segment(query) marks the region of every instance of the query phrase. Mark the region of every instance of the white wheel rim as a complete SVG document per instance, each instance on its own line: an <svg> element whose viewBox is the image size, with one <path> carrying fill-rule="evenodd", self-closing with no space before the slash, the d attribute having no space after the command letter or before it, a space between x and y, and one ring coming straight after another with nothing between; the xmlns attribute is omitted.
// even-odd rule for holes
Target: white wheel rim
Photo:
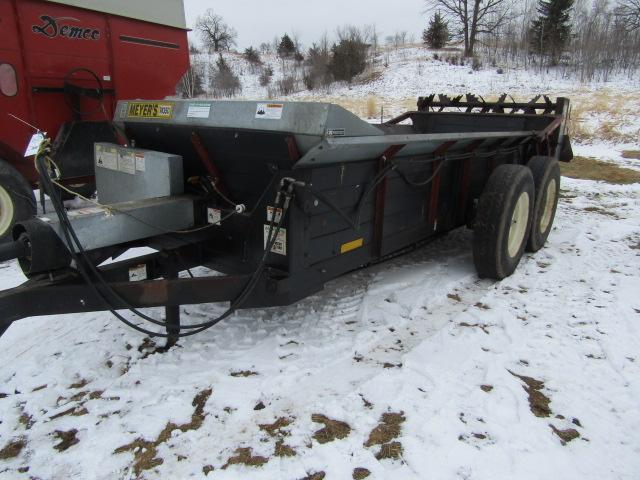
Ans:
<svg viewBox="0 0 640 480"><path fill-rule="evenodd" d="M557 194L557 184L556 179L552 179L548 184L545 193L543 208L543 213L540 220L540 232L545 233L549 227L552 219L554 205Z"/></svg>
<svg viewBox="0 0 640 480"><path fill-rule="evenodd" d="M13 219L14 213L14 207L13 202L8 192L4 187L0 186L0 235L5 234L10 227Z"/></svg>
<svg viewBox="0 0 640 480"><path fill-rule="evenodd" d="M530 202L529 196L527 192L522 192L515 206L512 216L509 228L508 241L508 253L511 258L516 257L523 243L526 231L529 216Z"/></svg>

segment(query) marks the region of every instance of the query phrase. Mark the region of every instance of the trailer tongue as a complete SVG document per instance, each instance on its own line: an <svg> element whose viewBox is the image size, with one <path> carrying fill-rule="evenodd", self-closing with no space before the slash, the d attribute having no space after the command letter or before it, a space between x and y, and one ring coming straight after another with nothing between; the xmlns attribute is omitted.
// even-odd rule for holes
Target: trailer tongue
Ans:
<svg viewBox="0 0 640 480"><path fill-rule="evenodd" d="M0 261L16 257L29 280L19 287L0 292L0 334L16 320L30 316L110 310L122 321L144 333L175 339L210 328L237 309L288 305L322 289L325 282L349 271L384 259L465 224L474 228L473 258L480 276L502 279L514 271L525 249L534 251L542 247L552 227L559 189L558 160L571 160L571 148L565 129L569 101L564 99L515 103L506 101L484 102L472 96L454 98L432 96L420 99L417 109L381 125L368 124L339 106L321 103L180 101L119 102L114 120L127 135L128 147L96 143L94 162L100 204L67 213L57 197L54 181L45 174L42 180L57 212L17 224L13 231L14 242L0 248ZM179 305L229 301L230 307L222 316L194 325L180 325ZM201 264L225 275L180 279L178 273ZM152 247L157 253L103 265L133 247ZM157 327L150 330L118 313L125 308ZM166 306L166 319L153 319L137 309ZM38 158L41 173L49 169L44 151Z"/></svg>

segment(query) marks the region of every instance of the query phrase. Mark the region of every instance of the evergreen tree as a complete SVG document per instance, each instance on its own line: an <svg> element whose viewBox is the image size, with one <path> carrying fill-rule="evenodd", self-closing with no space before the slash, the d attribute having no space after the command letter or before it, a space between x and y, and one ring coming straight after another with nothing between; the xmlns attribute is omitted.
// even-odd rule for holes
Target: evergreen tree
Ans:
<svg viewBox="0 0 640 480"><path fill-rule="evenodd" d="M296 48L294 43L290 37L286 33L282 38L277 50L278 55L282 58L288 58L293 56L296 52Z"/></svg>
<svg viewBox="0 0 640 480"><path fill-rule="evenodd" d="M428 29L425 29L422 36L424 42L431 48L438 49L443 48L450 39L450 34L447 22L441 16L440 12L436 12L430 21Z"/></svg>
<svg viewBox="0 0 640 480"><path fill-rule="evenodd" d="M246 48L243 55L246 61L254 65L258 65L262 63L259 52L255 49L252 47Z"/></svg>
<svg viewBox="0 0 640 480"><path fill-rule="evenodd" d="M331 52L332 54L329 66L329 71L337 81L348 81L350 84L354 77L363 72L366 68L367 52L367 44L360 39L355 37L344 38L338 43L333 45Z"/></svg>
<svg viewBox="0 0 640 480"><path fill-rule="evenodd" d="M211 76L211 85L214 97L232 97L240 93L242 89L241 83L238 76L234 74L231 68L222 55L219 55L215 68L212 69Z"/></svg>
<svg viewBox="0 0 640 480"><path fill-rule="evenodd" d="M531 28L531 44L532 50L542 55L549 55L551 65L555 66L558 64L565 46L571 35L571 30L570 17L574 2L574 0L540 0L537 9L539 15L537 19L533 21Z"/></svg>

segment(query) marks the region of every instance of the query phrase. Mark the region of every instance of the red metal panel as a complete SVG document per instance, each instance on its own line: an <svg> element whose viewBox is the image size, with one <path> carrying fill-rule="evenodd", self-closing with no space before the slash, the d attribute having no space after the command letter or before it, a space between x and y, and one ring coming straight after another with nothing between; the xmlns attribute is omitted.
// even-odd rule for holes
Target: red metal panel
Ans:
<svg viewBox="0 0 640 480"><path fill-rule="evenodd" d="M30 131L29 127L15 120L7 114L10 113L31 122L29 107L28 85L24 72L22 54L20 43L21 38L18 29L13 2L9 0L0 0L0 63L9 63L15 68L18 82L18 95L9 98L0 93L0 157L12 163L24 174L32 170L29 162L22 160L19 151L26 147L26 140Z"/></svg>
<svg viewBox="0 0 640 480"><path fill-rule="evenodd" d="M187 35L183 30L112 16L110 23L113 60L114 79L117 86L117 94L120 99L132 99L136 98L159 99L175 94L177 83L189 66Z"/></svg>
<svg viewBox="0 0 640 480"><path fill-rule="evenodd" d="M82 98L79 108L83 111L95 111L92 115L83 116L81 120L103 120L112 118L116 101L122 99L155 99L173 95L178 81L189 65L186 31L178 29L38 0L0 0L0 62L12 63L18 73L19 93L14 97L0 97L0 156L12 163L32 182L37 179L30 160L22 159L22 153L33 130L4 114L9 112L37 126L54 139L62 123L78 118L67 105L62 90L65 76L73 69L86 68L96 73L102 81L104 89L116 91L105 95L104 114L94 100ZM73 77L73 83L90 88L96 88L95 81L87 74L79 73ZM35 86L55 91L33 92Z"/></svg>

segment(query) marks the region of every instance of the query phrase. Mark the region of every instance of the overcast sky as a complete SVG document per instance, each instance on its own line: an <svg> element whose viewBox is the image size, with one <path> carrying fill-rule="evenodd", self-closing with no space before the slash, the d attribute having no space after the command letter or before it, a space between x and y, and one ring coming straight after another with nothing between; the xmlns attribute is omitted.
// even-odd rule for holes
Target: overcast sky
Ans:
<svg viewBox="0 0 640 480"><path fill-rule="evenodd" d="M419 38L420 33L424 28L426 20L424 13L424 0L215 0L184 0L188 27L193 28L198 15L210 8L223 17L227 23L234 27L238 33L238 47L257 46L263 42L270 42L275 35L282 36L285 32L297 34L306 48L325 32L332 35L338 26L349 24L360 26L368 24L375 24L381 33L381 39L400 30L405 30Z"/></svg>

